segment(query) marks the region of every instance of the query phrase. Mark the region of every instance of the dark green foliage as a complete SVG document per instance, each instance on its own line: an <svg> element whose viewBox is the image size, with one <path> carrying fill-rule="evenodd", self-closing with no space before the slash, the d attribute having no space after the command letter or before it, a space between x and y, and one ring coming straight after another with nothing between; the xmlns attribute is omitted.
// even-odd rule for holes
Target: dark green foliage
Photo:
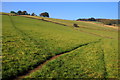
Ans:
<svg viewBox="0 0 120 80"><path fill-rule="evenodd" d="M22 15L22 11L20 9L17 13L18 15Z"/></svg>
<svg viewBox="0 0 120 80"><path fill-rule="evenodd" d="M13 11L9 12L12 13L20 15L28 15L27 11L23 11L19 10L18 12Z"/></svg>
<svg viewBox="0 0 120 80"><path fill-rule="evenodd" d="M9 13L14 13L18 15L28 15L27 11L23 11L19 10L18 12L12 11Z"/></svg>
<svg viewBox="0 0 120 80"><path fill-rule="evenodd" d="M82 21L96 21L96 19L92 17L91 18L85 19L80 19L82 18L78 19L76 20L79 21L79 20Z"/></svg>
<svg viewBox="0 0 120 80"><path fill-rule="evenodd" d="M73 26L74 27L80 27L78 25L74 23Z"/></svg>
<svg viewBox="0 0 120 80"><path fill-rule="evenodd" d="M16 12L14 11L9 12L12 13L16 14Z"/></svg>
<svg viewBox="0 0 120 80"><path fill-rule="evenodd" d="M27 11L23 11L22 14L23 15L28 15Z"/></svg>
<svg viewBox="0 0 120 80"><path fill-rule="evenodd" d="M43 17L49 17L49 13L45 12L43 13L41 13L40 16Z"/></svg>
<svg viewBox="0 0 120 80"><path fill-rule="evenodd" d="M109 25L118 26L118 20L116 19L100 19L90 18L88 19L77 19L77 21L94 21L101 22L106 25Z"/></svg>
<svg viewBox="0 0 120 80"><path fill-rule="evenodd" d="M96 21L96 19L94 18L89 18L88 21Z"/></svg>
<svg viewBox="0 0 120 80"><path fill-rule="evenodd" d="M34 13L32 13L31 16L36 16L36 14Z"/></svg>

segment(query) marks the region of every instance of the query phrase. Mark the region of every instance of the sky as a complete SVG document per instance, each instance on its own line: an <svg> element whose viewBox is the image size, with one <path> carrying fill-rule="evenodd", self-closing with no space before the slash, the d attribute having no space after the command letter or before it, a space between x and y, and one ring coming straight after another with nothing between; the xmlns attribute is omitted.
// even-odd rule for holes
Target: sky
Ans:
<svg viewBox="0 0 120 80"><path fill-rule="evenodd" d="M33 13L33 12L38 15L43 12L48 12L51 18L66 19L71 20L75 20L79 18L91 18L89 17L99 18L114 19L118 19L118 2L3 2L2 5L2 12L5 12L10 13L8 12L13 11L17 12L19 10L23 11L25 10L29 13Z"/></svg>
<svg viewBox="0 0 120 80"><path fill-rule="evenodd" d="M119 2L120 0L0 0L3 2Z"/></svg>

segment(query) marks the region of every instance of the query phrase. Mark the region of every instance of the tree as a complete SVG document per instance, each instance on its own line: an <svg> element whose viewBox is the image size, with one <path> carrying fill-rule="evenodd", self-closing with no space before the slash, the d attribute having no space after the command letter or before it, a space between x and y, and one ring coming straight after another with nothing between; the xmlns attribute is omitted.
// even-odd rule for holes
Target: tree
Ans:
<svg viewBox="0 0 120 80"><path fill-rule="evenodd" d="M74 23L73 26L74 27L80 27L78 25Z"/></svg>
<svg viewBox="0 0 120 80"><path fill-rule="evenodd" d="M89 18L88 21L96 21L96 19L92 17L93 18Z"/></svg>
<svg viewBox="0 0 120 80"><path fill-rule="evenodd" d="M34 13L32 13L31 16L36 16L36 14Z"/></svg>
<svg viewBox="0 0 120 80"><path fill-rule="evenodd" d="M16 12L14 11L10 11L10 13L12 13L16 14Z"/></svg>
<svg viewBox="0 0 120 80"><path fill-rule="evenodd" d="M27 11L23 11L22 14L23 15L28 15Z"/></svg>
<svg viewBox="0 0 120 80"><path fill-rule="evenodd" d="M19 10L17 13L18 15L22 15L22 11Z"/></svg>
<svg viewBox="0 0 120 80"><path fill-rule="evenodd" d="M40 16L43 17L49 17L49 13L45 12L43 13L41 13Z"/></svg>

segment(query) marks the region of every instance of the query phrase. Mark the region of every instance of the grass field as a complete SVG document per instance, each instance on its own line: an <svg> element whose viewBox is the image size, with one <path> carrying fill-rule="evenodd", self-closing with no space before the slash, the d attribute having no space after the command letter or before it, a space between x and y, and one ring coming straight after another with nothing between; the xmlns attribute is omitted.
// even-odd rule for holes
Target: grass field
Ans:
<svg viewBox="0 0 120 80"><path fill-rule="evenodd" d="M40 70L37 71L33 73L28 77L26 78L42 78L61 78L116 78L118 77L117 64L118 64L117 59L118 54L117 53L115 48L111 48L111 44L110 46L111 41L110 40L107 44L103 44L107 41L105 40L103 40L96 43L92 43L86 46L81 47L76 50L61 56L56 59L51 61L47 64ZM114 45L115 47L117 46L115 45ZM110 50L107 50L108 49ZM113 52L110 52L111 51Z"/></svg>
<svg viewBox="0 0 120 80"><path fill-rule="evenodd" d="M93 24L82 22L66 20L56 19L50 18L42 18L44 19L49 20L67 25L68 26L63 26L58 24L50 23L52 22L47 22L40 20L27 18L22 16L13 16L3 15L2 18L3 16L2 25L3 23L2 32L2 63L2 69L3 79L15 78L16 77L23 74L48 60L52 57L62 53L62 55L52 60L51 60L40 69L34 72L27 76L24 77L29 78L118 78L118 37L117 30L112 28L106 27L104 27L98 24ZM77 24L82 27L76 28L72 27L73 23L77 23ZM34 17L36 18L40 18L41 20L42 17Z"/></svg>
<svg viewBox="0 0 120 80"><path fill-rule="evenodd" d="M54 22L56 22L67 25L68 26L73 28L73 24L75 23L79 25L78 26L81 28L76 28L83 31L85 31L96 34L100 35L104 37L107 37L116 38L117 40L118 36L117 38L118 34L117 31L118 33L117 28L115 29L107 27L106 28L103 24L97 23L99 24L94 24L93 22L93 25L91 21L91 23L89 22L87 22L83 21L85 22L81 21L76 21L66 20L58 19L50 18L46 18L35 16L26 16L30 18L42 19Z"/></svg>

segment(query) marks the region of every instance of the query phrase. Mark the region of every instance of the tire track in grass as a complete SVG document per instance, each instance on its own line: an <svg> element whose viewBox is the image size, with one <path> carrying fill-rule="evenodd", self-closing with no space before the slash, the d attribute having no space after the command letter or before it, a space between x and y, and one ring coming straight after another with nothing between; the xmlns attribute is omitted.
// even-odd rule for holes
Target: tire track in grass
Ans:
<svg viewBox="0 0 120 80"><path fill-rule="evenodd" d="M76 30L86 33L97 36L110 39L116 39L111 37L106 36L102 36L94 33L81 30L76 28L75 30Z"/></svg>
<svg viewBox="0 0 120 80"><path fill-rule="evenodd" d="M42 45L38 44L41 43L31 37L27 34L21 30L18 29L15 24L11 16L8 15L8 16L10 19L12 25L15 30L19 32L18 33L24 38L27 38L29 40L27 41L34 42L32 44L36 45L36 48L42 48ZM18 76L25 74L26 74L26 71L23 71L23 73L19 73L15 76L11 76L11 80L13 80ZM39 65L40 63L41 65L41 62L37 62L36 64L32 66L33 68ZM28 70L31 70L31 68L28 68ZM26 43L26 40L25 41Z"/></svg>
<svg viewBox="0 0 120 80"><path fill-rule="evenodd" d="M103 54L102 52L102 57L104 69L104 77L106 80L107 75L108 75L106 67L105 57L103 49L102 50Z"/></svg>
<svg viewBox="0 0 120 80"><path fill-rule="evenodd" d="M22 31L17 28L14 23L13 18L12 20L11 16L8 15L12 24L14 28L24 36L26 36L23 38L27 37L30 41L35 41L33 42L38 44L38 42L34 39Z"/></svg>
<svg viewBox="0 0 120 80"><path fill-rule="evenodd" d="M12 17L8 15L12 24L15 30L16 29L23 37L23 38L27 39L31 42L34 42L32 43L38 47L36 48L42 48L43 46L39 44L41 42L38 42L38 41L34 39L30 36L21 30L16 27L12 18L10 18ZM25 39L25 41L26 41L26 40Z"/></svg>
<svg viewBox="0 0 120 80"><path fill-rule="evenodd" d="M68 53L77 49L81 47L86 46L93 43L97 43L101 41L101 39L98 40L93 42L91 42L87 43L79 45L80 46L75 47L72 49L71 50L62 52L58 54L57 55L50 58L45 61L44 62L40 64L33 68L35 69L27 71L25 74L19 76L12 80L19 80L25 78L25 77L30 75L32 73L42 68L42 66L43 66L49 62L50 61L55 59L60 56L66 54L64 53Z"/></svg>
<svg viewBox="0 0 120 80"><path fill-rule="evenodd" d="M103 47L101 46L100 45L101 52L102 50L101 55L101 60L103 61L104 73L104 79L106 80L108 78L106 78L108 74L107 71L105 58L105 55ZM100 44L102 45L102 43Z"/></svg>

